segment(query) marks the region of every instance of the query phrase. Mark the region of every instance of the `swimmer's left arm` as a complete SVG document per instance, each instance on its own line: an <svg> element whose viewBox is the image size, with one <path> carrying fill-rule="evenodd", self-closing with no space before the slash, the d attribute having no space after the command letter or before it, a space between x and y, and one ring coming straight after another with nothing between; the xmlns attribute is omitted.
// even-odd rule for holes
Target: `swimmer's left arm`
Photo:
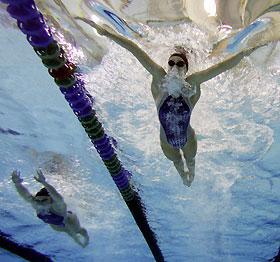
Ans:
<svg viewBox="0 0 280 262"><path fill-rule="evenodd" d="M211 79L224 72L230 69L231 69L239 63L244 57L248 56L260 46L244 50L238 53L211 67L207 69L193 74L189 76L186 80L193 85L196 84L200 84Z"/></svg>
<svg viewBox="0 0 280 262"><path fill-rule="evenodd" d="M50 195L52 199L58 202L63 201L63 197L57 192L55 188L48 183L46 182L45 177L40 169L36 170L37 174L37 178L35 175L34 178L35 180L40 183L46 188Z"/></svg>

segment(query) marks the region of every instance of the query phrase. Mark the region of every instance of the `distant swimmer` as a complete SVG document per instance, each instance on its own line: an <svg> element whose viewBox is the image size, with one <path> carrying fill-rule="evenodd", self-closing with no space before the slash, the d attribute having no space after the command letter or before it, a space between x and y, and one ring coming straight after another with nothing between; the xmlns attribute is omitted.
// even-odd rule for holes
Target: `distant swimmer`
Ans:
<svg viewBox="0 0 280 262"><path fill-rule="evenodd" d="M194 179L195 173L195 158L197 150L197 140L195 132L190 124L191 114L200 97L201 92L200 87L201 83L215 77L223 72L232 68L238 64L244 56L249 56L257 47L245 50L205 70L186 76L188 69L188 61L186 53L183 47L177 47L175 53L171 54L168 60L168 72L155 62L141 49L132 41L116 33L108 27L104 28L89 20L84 18L77 17L76 19L82 20L96 29L99 34L109 38L132 53L142 65L152 76L151 90L156 106L160 123L160 142L162 150L166 157L173 162L185 185L190 186ZM184 162L186 163L186 169Z"/></svg>
<svg viewBox="0 0 280 262"><path fill-rule="evenodd" d="M35 180L44 186L34 197L22 184L23 180L20 176L20 172L16 170L11 173L12 180L18 192L25 201L29 202L36 211L38 218L49 224L51 228L57 231L64 232L74 239L80 246L85 247L89 244L89 237L86 229L82 228L80 225L78 218L75 213L67 210L67 206L62 196L58 193L54 187L47 183L43 174L41 170L37 170L37 176L33 176ZM81 241L80 236L84 238L83 242Z"/></svg>

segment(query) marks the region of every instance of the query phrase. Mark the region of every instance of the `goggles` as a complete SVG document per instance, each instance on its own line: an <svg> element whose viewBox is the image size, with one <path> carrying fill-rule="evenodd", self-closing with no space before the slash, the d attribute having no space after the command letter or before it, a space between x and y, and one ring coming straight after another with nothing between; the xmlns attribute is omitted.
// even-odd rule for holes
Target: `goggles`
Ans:
<svg viewBox="0 0 280 262"><path fill-rule="evenodd" d="M40 198L35 198L35 201L40 203L44 203L49 201L49 198L42 198L38 199Z"/></svg>
<svg viewBox="0 0 280 262"><path fill-rule="evenodd" d="M176 66L175 65L179 67L183 67L185 64L186 63L182 61L178 61L176 64L173 60L169 60L168 62L169 66L174 67L172 66Z"/></svg>

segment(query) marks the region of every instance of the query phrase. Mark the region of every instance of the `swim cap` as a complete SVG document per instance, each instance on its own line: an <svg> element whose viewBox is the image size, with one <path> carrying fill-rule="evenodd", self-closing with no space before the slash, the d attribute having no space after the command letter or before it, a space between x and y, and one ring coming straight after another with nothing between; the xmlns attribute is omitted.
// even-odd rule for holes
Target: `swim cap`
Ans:
<svg viewBox="0 0 280 262"><path fill-rule="evenodd" d="M36 193L35 197L40 196L50 196L49 193L46 188L42 188L41 190Z"/></svg>

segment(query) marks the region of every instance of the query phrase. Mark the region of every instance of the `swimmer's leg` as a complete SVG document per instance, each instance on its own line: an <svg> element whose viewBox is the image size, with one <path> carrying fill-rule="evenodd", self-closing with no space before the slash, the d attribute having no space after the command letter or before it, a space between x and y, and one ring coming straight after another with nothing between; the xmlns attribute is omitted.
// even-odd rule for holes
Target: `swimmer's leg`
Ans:
<svg viewBox="0 0 280 262"><path fill-rule="evenodd" d="M180 150L173 147L166 142L161 140L160 143L162 150L164 154L168 159L172 161L176 169L182 178L185 172L184 169L184 164Z"/></svg>
<svg viewBox="0 0 280 262"><path fill-rule="evenodd" d="M194 179L195 173L195 158L197 151L197 139L195 133L194 129L192 134L185 145L182 149L184 157L186 161L186 163L188 170L185 175L186 178L184 182L187 186L190 186Z"/></svg>
<svg viewBox="0 0 280 262"><path fill-rule="evenodd" d="M70 231L65 231L74 241L82 247L85 247L81 241L79 237L79 235L77 235L77 234Z"/></svg>
<svg viewBox="0 0 280 262"><path fill-rule="evenodd" d="M73 212L67 214L67 221L65 225L66 230L65 231L69 236L73 238L75 242L77 242L80 246L85 247L88 245L89 241L89 237L87 232L86 229L82 228L80 225L78 218L75 213L71 213ZM80 235L84 238L84 242L81 241L79 235Z"/></svg>
<svg viewBox="0 0 280 262"><path fill-rule="evenodd" d="M89 236L86 229L81 227L79 232L77 233L83 236L84 238L83 248L84 247L86 247L88 245L89 241Z"/></svg>

